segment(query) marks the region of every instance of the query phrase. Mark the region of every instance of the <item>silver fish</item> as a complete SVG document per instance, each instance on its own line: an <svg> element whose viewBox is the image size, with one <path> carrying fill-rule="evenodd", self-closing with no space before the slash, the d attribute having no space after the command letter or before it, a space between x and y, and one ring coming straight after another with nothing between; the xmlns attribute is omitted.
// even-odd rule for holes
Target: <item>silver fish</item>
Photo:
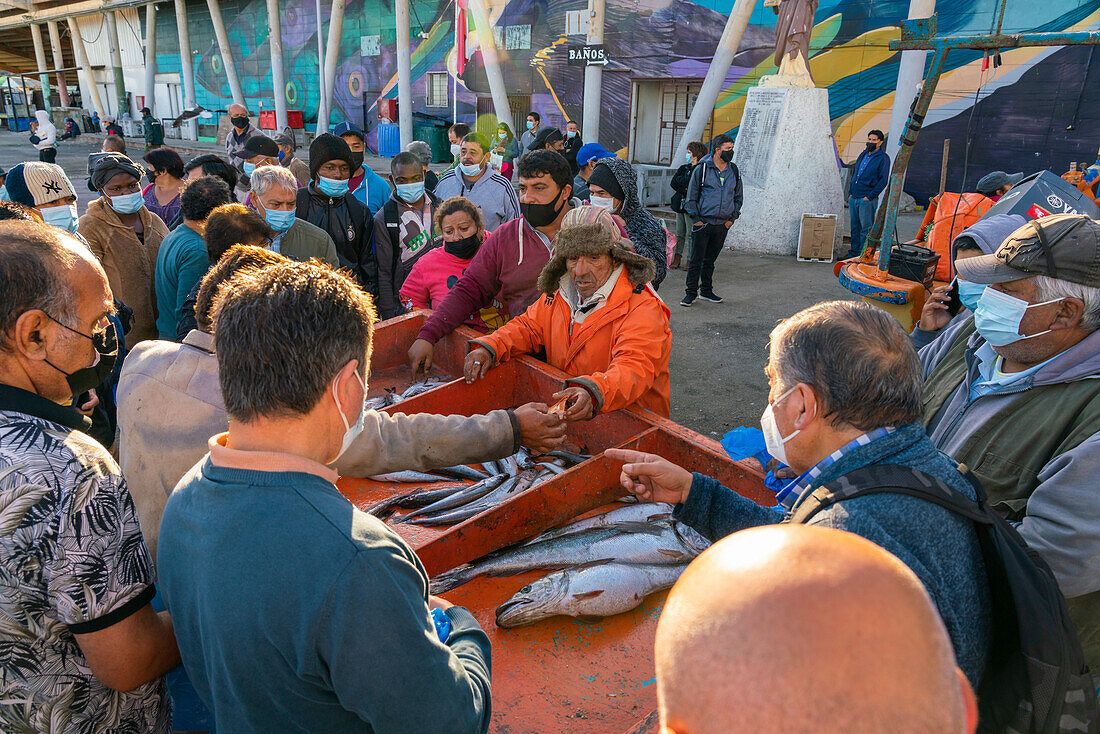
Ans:
<svg viewBox="0 0 1100 734"><path fill-rule="evenodd" d="M480 481L467 487L459 493L442 498L437 502L432 503L405 517L401 521L410 521L414 518L421 515L428 515L458 507L481 498L498 487L509 478L507 474L501 474Z"/></svg>
<svg viewBox="0 0 1100 734"><path fill-rule="evenodd" d="M421 507L427 505L465 489L468 485L458 484L445 487L417 489L407 493L399 493L382 500L368 508L367 512L381 519L389 517L398 508L406 509Z"/></svg>
<svg viewBox="0 0 1100 734"><path fill-rule="evenodd" d="M486 473L465 465L456 465L449 467L445 467L434 470L436 473L452 477L458 479L466 479L475 481L479 481L488 478L490 475Z"/></svg>
<svg viewBox="0 0 1100 734"><path fill-rule="evenodd" d="M440 475L413 471L400 471L372 476L368 478L380 482L411 483L423 483L445 481L453 481L453 478Z"/></svg>
<svg viewBox="0 0 1100 734"><path fill-rule="evenodd" d="M596 528L613 528L625 522L628 526L638 523L654 523L671 521L673 506L666 503L641 503L619 508L597 515L582 519L561 527L550 530L528 541L527 545Z"/></svg>
<svg viewBox="0 0 1100 734"><path fill-rule="evenodd" d="M683 564L629 564L609 562L600 562L554 572L525 586L496 609L496 622L499 627L509 628L527 625L557 615L588 618L601 618L626 612L637 607L648 594L671 587L687 566Z"/></svg>
<svg viewBox="0 0 1100 734"><path fill-rule="evenodd" d="M535 470L529 469L507 479L498 487L476 501L468 503L450 511L418 517L409 521L422 525L430 526L446 524L454 524L466 520L499 504L511 495L517 494L530 488L541 475Z"/></svg>
<svg viewBox="0 0 1100 734"><path fill-rule="evenodd" d="M627 563L682 564L690 561L709 545L708 541L681 524L655 524L637 523L633 526L620 525L617 529L599 528L503 551L440 574L432 582L432 593L437 594L459 586L481 575L498 576L509 575L535 569L560 569L605 560Z"/></svg>

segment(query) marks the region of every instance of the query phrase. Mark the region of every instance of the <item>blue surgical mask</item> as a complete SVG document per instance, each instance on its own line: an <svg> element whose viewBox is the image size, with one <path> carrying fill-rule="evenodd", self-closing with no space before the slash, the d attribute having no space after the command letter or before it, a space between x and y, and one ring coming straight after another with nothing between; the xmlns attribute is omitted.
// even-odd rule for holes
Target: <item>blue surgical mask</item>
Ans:
<svg viewBox="0 0 1100 734"><path fill-rule="evenodd" d="M575 131L567 131L566 133L567 137L571 139L575 137L578 133Z"/></svg>
<svg viewBox="0 0 1100 734"><path fill-rule="evenodd" d="M278 154L278 159L281 164L284 160L285 158L285 154L281 149Z"/></svg>
<svg viewBox="0 0 1100 734"><path fill-rule="evenodd" d="M958 277L957 281L958 287L959 299L963 306L971 311L975 311L979 300L987 287L986 285L973 283Z"/></svg>
<svg viewBox="0 0 1100 734"><path fill-rule="evenodd" d="M0 201L10 201L10 196L7 191L6 186L0 186Z"/></svg>
<svg viewBox="0 0 1100 734"><path fill-rule="evenodd" d="M687 163L691 163L692 159L692 155L690 152L686 152L688 153L685 153L685 160Z"/></svg>
<svg viewBox="0 0 1100 734"><path fill-rule="evenodd" d="M532 121L528 121L527 120L526 125L527 130L533 130L536 124Z"/></svg>
<svg viewBox="0 0 1100 734"><path fill-rule="evenodd" d="M245 175L251 177L254 172L256 168L256 165L250 162L244 162L242 166Z"/></svg>
<svg viewBox="0 0 1100 734"><path fill-rule="evenodd" d="M143 194L139 191L133 193L109 197L108 200L112 209L121 214L132 214L138 212L144 205Z"/></svg>
<svg viewBox="0 0 1100 734"><path fill-rule="evenodd" d="M401 184L396 184L396 190L397 196L407 203L411 204L417 202L424 196L425 188L424 181Z"/></svg>
<svg viewBox="0 0 1100 734"><path fill-rule="evenodd" d="M269 226L280 232L287 232L295 222L296 215L294 210L284 211L265 209L265 220Z"/></svg>
<svg viewBox="0 0 1100 734"><path fill-rule="evenodd" d="M992 288L986 288L976 306L974 319L977 332L993 347L1001 347L1048 333L1050 329L1028 335L1020 335L1021 322L1028 309L1046 305L1062 300L1061 298L1035 304L1031 304L1026 301Z"/></svg>
<svg viewBox="0 0 1100 734"><path fill-rule="evenodd" d="M77 208L75 204L40 208L39 212L46 224L65 230L71 233L76 232L77 222Z"/></svg>
<svg viewBox="0 0 1100 734"><path fill-rule="evenodd" d="M318 190L331 197L340 197L348 193L349 188L349 184L348 180L338 180L319 176L316 185Z"/></svg>
<svg viewBox="0 0 1100 734"><path fill-rule="evenodd" d="M481 164L460 164L458 167L463 175L470 177L474 177L481 173L482 169Z"/></svg>

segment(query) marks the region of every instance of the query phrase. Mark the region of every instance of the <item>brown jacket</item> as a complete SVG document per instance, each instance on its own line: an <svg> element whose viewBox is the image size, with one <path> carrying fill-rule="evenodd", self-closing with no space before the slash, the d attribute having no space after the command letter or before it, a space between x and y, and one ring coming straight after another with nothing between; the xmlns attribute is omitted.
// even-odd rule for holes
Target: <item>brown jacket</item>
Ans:
<svg viewBox="0 0 1100 734"><path fill-rule="evenodd" d="M302 160L295 156L283 161L283 166L287 168L295 177L299 183L299 187L303 187L307 186L311 179L309 166Z"/></svg>
<svg viewBox="0 0 1100 734"><path fill-rule="evenodd" d="M213 351L213 336L192 330L182 343L148 340L127 355L117 389L120 461L122 472L134 501L145 542L155 561L160 521L169 494L184 474L206 455L210 436L226 431L228 423L218 379L218 363ZM465 463L501 458L517 451L520 435L512 413L500 410L476 417L367 412L364 430L334 466L343 476L362 477L403 470L425 470Z"/></svg>
<svg viewBox="0 0 1100 734"><path fill-rule="evenodd" d="M133 326L126 338L128 348L144 340L157 338L156 318L157 314L154 281L157 257L161 243L169 233L165 223L155 214L143 207L138 213L143 226L143 241L139 239L134 230L124 224L102 196L90 203L87 212L79 219L77 230L87 241L104 268L114 297L134 310Z"/></svg>

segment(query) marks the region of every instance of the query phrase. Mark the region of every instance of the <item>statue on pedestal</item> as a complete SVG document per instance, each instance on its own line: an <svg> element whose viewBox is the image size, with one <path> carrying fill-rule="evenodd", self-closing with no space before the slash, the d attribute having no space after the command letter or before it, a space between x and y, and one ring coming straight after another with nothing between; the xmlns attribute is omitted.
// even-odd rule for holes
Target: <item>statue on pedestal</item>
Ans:
<svg viewBox="0 0 1100 734"><path fill-rule="evenodd" d="M779 70L778 75L782 77L804 77L800 86L814 86L808 67L809 44L819 0L774 0L766 4L771 6L778 16L776 31L775 62Z"/></svg>

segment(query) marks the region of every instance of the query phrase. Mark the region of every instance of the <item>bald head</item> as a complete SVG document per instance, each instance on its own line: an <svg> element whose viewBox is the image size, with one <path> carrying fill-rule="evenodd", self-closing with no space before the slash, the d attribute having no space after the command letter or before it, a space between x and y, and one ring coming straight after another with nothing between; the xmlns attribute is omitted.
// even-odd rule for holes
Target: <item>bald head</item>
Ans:
<svg viewBox="0 0 1100 734"><path fill-rule="evenodd" d="M859 536L836 530L798 525L778 525L741 531L714 545L690 565L671 592L657 630L656 655L659 706L665 731L671 734L727 734L799 731L846 734L856 731L888 731L897 734L961 734L972 730L972 693L957 669L949 638L934 606L917 577L891 554Z"/></svg>

